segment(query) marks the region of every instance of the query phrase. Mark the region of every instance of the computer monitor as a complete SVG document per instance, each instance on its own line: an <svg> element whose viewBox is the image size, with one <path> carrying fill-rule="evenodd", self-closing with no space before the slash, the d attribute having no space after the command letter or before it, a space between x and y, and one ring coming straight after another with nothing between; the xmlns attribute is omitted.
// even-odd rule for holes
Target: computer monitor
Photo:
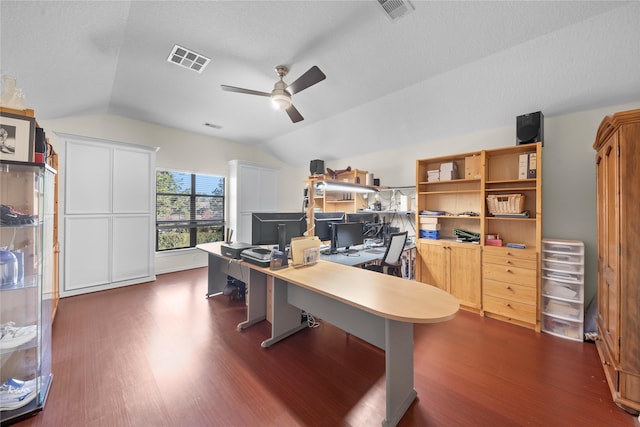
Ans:
<svg viewBox="0 0 640 427"><path fill-rule="evenodd" d="M341 223L345 221L345 212L318 212L314 214L314 234L322 241L327 241L331 240L332 236L332 225L335 223Z"/></svg>
<svg viewBox="0 0 640 427"><path fill-rule="evenodd" d="M346 216L346 222L351 222L372 223L376 223L378 219L378 215L373 212L358 212L354 213L348 213Z"/></svg>
<svg viewBox="0 0 640 427"><path fill-rule="evenodd" d="M363 223L355 222L347 222L343 223L339 223L333 224L333 235L331 249L331 253L337 253L339 248L344 248L347 252L350 247L363 244L364 237L363 236Z"/></svg>
<svg viewBox="0 0 640 427"><path fill-rule="evenodd" d="M301 212L254 212L252 215L252 245L279 245L279 250L284 251L287 245L289 245L292 238L303 236L306 230L306 215Z"/></svg>

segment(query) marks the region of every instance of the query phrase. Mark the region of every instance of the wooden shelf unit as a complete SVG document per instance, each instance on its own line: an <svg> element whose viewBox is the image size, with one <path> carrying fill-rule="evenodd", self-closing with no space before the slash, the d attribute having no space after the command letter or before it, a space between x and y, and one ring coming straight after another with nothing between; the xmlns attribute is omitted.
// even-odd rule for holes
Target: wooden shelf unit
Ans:
<svg viewBox="0 0 640 427"><path fill-rule="evenodd" d="M457 297L464 309L540 331L540 290L539 265L542 227L541 192L541 143L536 143L416 160L416 191L417 207L416 230L420 229L419 215L421 211L444 211L445 215L437 216L440 226L438 240L422 238L418 239L418 280L441 287ZM487 195L519 194L524 195L524 211L529 211L529 217L494 217L488 210ZM453 163L457 172L455 179L440 181L429 181L428 171L439 170L444 163ZM534 153L536 157L536 176L521 178L519 165L520 155ZM480 244L456 242L455 227L480 234ZM497 235L504 241L502 247L485 245L485 239L488 234ZM518 277L511 277L514 270L508 268L509 263L518 263L521 258L525 265ZM432 246L439 246L448 252L448 257L437 256ZM505 248L506 243L524 243L527 249ZM465 262L454 263L450 260L461 259L456 253L464 250ZM491 279L484 276L506 269L507 275L499 274ZM518 295L514 295L512 283L523 287ZM500 258L507 264L502 265L492 256ZM468 212L473 212L476 216L468 216ZM502 286L506 291L497 291Z"/></svg>
<svg viewBox="0 0 640 427"><path fill-rule="evenodd" d="M316 184L321 181L340 183L346 182L352 184L364 184L366 180L367 171L355 169L350 169L352 170L339 173L334 180L329 174L320 174L309 176L306 182L308 191L308 202L306 210L308 221L308 232L313 234L314 220L314 212L341 212L352 213L356 212L360 209L366 209L369 203L368 198L363 194L351 192L320 190L316 189Z"/></svg>

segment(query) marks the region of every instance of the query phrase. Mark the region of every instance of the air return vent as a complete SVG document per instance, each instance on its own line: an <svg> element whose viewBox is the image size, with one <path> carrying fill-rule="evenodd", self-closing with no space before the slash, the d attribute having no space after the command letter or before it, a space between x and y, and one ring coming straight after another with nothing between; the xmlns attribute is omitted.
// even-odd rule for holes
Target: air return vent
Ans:
<svg viewBox="0 0 640 427"><path fill-rule="evenodd" d="M408 0L377 0L377 1L384 11L386 16L392 21L395 21L400 18L410 13L414 10L414 7L410 4Z"/></svg>
<svg viewBox="0 0 640 427"><path fill-rule="evenodd" d="M170 62L185 68L201 73L211 60L195 52L178 45L175 45L168 58L166 59Z"/></svg>

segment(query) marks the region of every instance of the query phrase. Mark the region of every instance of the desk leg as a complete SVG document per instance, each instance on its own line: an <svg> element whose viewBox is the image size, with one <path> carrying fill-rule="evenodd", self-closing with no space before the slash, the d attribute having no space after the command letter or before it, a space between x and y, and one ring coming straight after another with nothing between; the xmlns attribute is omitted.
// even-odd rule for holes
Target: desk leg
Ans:
<svg viewBox="0 0 640 427"><path fill-rule="evenodd" d="M246 299L247 297L247 320L237 325L237 330L242 330L263 320L266 319L266 286L267 277L264 273L251 269L248 272L249 279L246 284L247 288Z"/></svg>
<svg viewBox="0 0 640 427"><path fill-rule="evenodd" d="M225 287L227 282L227 274L224 267L227 262L214 254L208 253L208 287L207 294L204 296L207 298L221 294Z"/></svg>
<svg viewBox="0 0 640 427"><path fill-rule="evenodd" d="M381 425L385 427L396 426L406 411L417 396L417 392L414 388L414 364L413 353L414 349L413 334L413 324L385 319L385 352L386 358L385 362L386 380L386 416Z"/></svg>
<svg viewBox="0 0 640 427"><path fill-rule="evenodd" d="M302 322L302 311L298 308L289 304L287 296L287 283L280 279L270 277L273 281L272 304L271 303L272 315L272 333L270 338L262 342L261 347L266 348L292 335L302 329L306 328L307 324Z"/></svg>

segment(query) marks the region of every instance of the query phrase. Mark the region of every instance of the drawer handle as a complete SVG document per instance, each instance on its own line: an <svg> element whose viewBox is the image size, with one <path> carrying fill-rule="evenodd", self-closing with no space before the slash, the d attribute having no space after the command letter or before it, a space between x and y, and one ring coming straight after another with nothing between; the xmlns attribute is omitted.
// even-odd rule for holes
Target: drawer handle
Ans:
<svg viewBox="0 0 640 427"><path fill-rule="evenodd" d="M506 286L507 291L508 290L512 290L511 286L507 285Z"/></svg>
<svg viewBox="0 0 640 427"><path fill-rule="evenodd" d="M506 258L505 263L510 264L511 264L511 262L508 258L507 260Z"/></svg>
<svg viewBox="0 0 640 427"><path fill-rule="evenodd" d="M512 271L511 270L507 268L508 269L505 269L506 272L511 273Z"/></svg>
<svg viewBox="0 0 640 427"><path fill-rule="evenodd" d="M511 304L509 303L504 304L508 307L511 307Z"/></svg>

